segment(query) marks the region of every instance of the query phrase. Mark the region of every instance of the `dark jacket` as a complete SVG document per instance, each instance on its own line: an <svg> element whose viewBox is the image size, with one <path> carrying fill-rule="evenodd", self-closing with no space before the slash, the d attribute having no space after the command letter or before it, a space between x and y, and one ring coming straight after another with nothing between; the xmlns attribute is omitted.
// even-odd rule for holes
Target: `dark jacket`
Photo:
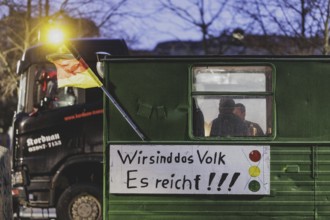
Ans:
<svg viewBox="0 0 330 220"><path fill-rule="evenodd" d="M219 114L217 118L212 121L212 125L211 129L210 136L219 136L223 137L230 136L247 136L248 132L246 124L237 116L232 113L228 113L226 114Z"/></svg>
<svg viewBox="0 0 330 220"><path fill-rule="evenodd" d="M261 127L256 123L249 121L245 120L244 122L246 125L248 129L248 136L264 136L264 133Z"/></svg>

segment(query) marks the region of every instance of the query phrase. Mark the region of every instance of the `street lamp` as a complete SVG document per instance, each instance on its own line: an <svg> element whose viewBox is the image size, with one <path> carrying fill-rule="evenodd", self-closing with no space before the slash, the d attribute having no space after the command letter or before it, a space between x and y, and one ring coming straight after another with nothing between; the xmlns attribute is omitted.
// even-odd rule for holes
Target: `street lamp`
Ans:
<svg viewBox="0 0 330 220"><path fill-rule="evenodd" d="M65 33L59 28L50 28L48 31L46 40L48 41L46 42L58 44L59 43L63 42L65 38Z"/></svg>

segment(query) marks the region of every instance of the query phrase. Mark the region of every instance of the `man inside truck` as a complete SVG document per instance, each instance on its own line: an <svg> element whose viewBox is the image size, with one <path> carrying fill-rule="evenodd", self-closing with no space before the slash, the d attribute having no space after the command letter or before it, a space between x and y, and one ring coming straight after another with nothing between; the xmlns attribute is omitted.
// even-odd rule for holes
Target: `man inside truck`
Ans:
<svg viewBox="0 0 330 220"><path fill-rule="evenodd" d="M219 114L217 118L212 121L212 124L210 136L212 137L218 136L222 137L235 136L247 136L248 130L246 129L248 129L246 125L243 121L243 120L233 113L235 106L235 102L233 99L229 98L223 98L220 100L219 107Z"/></svg>
<svg viewBox="0 0 330 220"><path fill-rule="evenodd" d="M241 103L236 103L235 106L233 113L242 119L246 125L248 129L248 136L263 136L264 134L263 130L262 129L259 125L259 124L249 121L245 119L246 114L246 110L245 106Z"/></svg>

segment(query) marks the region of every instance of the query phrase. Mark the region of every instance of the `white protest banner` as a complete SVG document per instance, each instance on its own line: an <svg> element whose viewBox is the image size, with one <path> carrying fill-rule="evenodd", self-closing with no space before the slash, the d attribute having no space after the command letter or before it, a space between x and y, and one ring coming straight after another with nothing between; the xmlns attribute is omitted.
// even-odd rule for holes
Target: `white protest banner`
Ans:
<svg viewBox="0 0 330 220"><path fill-rule="evenodd" d="M270 146L254 146L250 145L246 146L230 145L110 145L110 193L135 194L217 194L266 195L270 195Z"/></svg>

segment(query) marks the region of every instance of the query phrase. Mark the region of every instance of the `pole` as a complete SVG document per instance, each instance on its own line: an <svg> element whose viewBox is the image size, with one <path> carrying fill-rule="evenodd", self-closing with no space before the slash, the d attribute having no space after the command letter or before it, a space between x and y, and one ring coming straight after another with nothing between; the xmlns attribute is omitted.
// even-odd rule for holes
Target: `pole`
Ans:
<svg viewBox="0 0 330 220"><path fill-rule="evenodd" d="M122 108L114 98L104 86L102 85L100 88L102 89L104 93L108 98L114 105L120 113L125 119L128 123L133 129L136 133L141 139L141 140L145 141L145 137L139 129L131 119Z"/></svg>
<svg viewBox="0 0 330 220"><path fill-rule="evenodd" d="M129 116L126 113L115 99L103 85L99 87L103 90L103 91L105 94L114 105L120 113L125 119L133 129L136 133L141 139L141 140L145 141L146 138L145 137ZM77 50L70 42L66 41L64 44L65 46L80 63L87 68L89 68L88 64L86 63ZM97 77L95 74L96 73L91 73L95 75L94 77L98 78Z"/></svg>

